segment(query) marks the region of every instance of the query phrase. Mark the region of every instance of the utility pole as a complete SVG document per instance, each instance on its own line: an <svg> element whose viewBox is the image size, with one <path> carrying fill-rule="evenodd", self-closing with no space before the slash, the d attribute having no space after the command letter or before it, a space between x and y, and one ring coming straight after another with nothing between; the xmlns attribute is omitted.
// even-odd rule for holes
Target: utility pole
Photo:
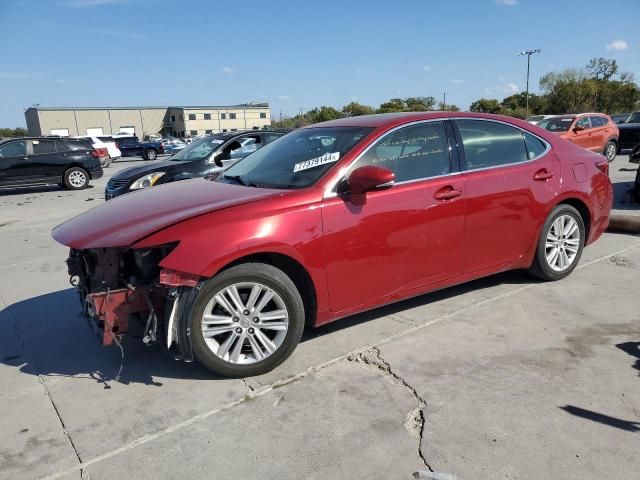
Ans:
<svg viewBox="0 0 640 480"><path fill-rule="evenodd" d="M527 55L527 69L526 92L526 101L525 120L529 116L528 112L529 106L529 85L530 63L530 59L532 54L539 53L542 51L539 49L533 49L535 50L530 50L519 52L519 56Z"/></svg>
<svg viewBox="0 0 640 480"><path fill-rule="evenodd" d="M443 92L443 110L447 109L446 108L446 92Z"/></svg>

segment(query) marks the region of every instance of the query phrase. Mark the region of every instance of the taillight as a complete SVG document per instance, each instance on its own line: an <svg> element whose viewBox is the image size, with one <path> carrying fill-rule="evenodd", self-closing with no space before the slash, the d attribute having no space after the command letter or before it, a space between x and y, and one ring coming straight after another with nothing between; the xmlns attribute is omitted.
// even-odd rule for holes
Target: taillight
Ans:
<svg viewBox="0 0 640 480"><path fill-rule="evenodd" d="M105 148L94 148L94 149L91 153L92 156L97 157L104 157L108 156L108 150Z"/></svg>
<svg viewBox="0 0 640 480"><path fill-rule="evenodd" d="M164 149L164 144L162 141L160 144L160 148L163 149Z"/></svg>
<svg viewBox="0 0 640 480"><path fill-rule="evenodd" d="M608 176L609 176L609 162L606 160L602 160L604 161L600 161L596 162L596 167Z"/></svg>

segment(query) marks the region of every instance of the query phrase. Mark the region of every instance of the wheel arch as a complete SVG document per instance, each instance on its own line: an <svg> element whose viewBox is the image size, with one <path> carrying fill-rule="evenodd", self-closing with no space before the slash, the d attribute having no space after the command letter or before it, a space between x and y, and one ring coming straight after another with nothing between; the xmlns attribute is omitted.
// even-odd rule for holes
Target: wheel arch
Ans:
<svg viewBox="0 0 640 480"><path fill-rule="evenodd" d="M589 239L591 232L591 227L592 223L591 212L586 202L582 199L576 196L569 196L558 201L552 208L562 204L569 205L575 208L580 214L582 218L584 224L585 230L585 243Z"/></svg>
<svg viewBox="0 0 640 480"><path fill-rule="evenodd" d="M318 304L316 287L311 276L305 267L298 261L292 257L283 253L269 252L259 252L246 255L238 258L222 266L216 273L217 274L237 265L245 263L263 263L271 265L281 270L291 278L302 298L305 309L305 322L306 326L313 327L316 323Z"/></svg>

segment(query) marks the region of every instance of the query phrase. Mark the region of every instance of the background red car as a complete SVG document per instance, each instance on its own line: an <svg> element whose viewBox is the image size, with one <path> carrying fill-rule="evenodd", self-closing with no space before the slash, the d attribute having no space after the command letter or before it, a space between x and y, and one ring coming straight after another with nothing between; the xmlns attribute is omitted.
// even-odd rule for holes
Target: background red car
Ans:
<svg viewBox="0 0 640 480"><path fill-rule="evenodd" d="M306 325L320 325L357 312L508 269L526 268L543 280L562 279L577 266L583 247L596 240L606 228L613 198L606 159L524 121L485 114L428 112L354 117L313 125L287 134L240 161L217 178L187 180L120 197L54 228L53 237L71 248L68 268L83 297L87 316L104 330L104 344L127 331L129 315L139 315L146 322L145 341L159 340L185 359L195 358L215 372L228 376L247 376L266 372L282 362L294 350Z"/></svg>

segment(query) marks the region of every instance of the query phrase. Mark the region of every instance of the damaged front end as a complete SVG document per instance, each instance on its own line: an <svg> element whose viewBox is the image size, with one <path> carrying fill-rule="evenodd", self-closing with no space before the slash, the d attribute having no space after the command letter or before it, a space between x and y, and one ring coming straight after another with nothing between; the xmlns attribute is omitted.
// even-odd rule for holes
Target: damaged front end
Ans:
<svg viewBox="0 0 640 480"><path fill-rule="evenodd" d="M71 283L78 291L84 315L104 346L120 340L130 329L130 322L137 321L143 328L142 341L148 345L160 341L176 358L188 361L193 361L188 324L192 304L199 289L201 278L187 273L163 269L159 264L177 245L173 244L143 249L119 248L71 249L67 262Z"/></svg>

